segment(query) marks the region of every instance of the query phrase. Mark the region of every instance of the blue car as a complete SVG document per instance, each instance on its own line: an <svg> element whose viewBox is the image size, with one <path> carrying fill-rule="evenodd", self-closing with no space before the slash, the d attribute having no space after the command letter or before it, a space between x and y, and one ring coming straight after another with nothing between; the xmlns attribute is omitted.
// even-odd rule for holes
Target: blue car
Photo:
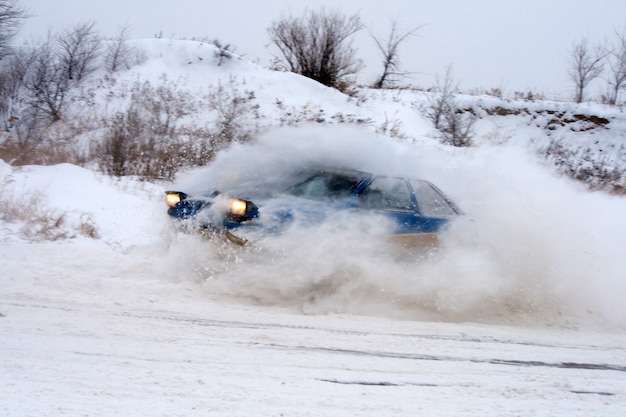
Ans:
<svg viewBox="0 0 626 417"><path fill-rule="evenodd" d="M380 175L349 169L312 169L291 176L291 184L280 190L240 190L224 191L212 190L201 195L192 195L179 191L166 191L166 198L169 215L194 228L224 234L227 239L242 246L249 241L251 236L269 235L282 233L297 220L312 225L322 222L340 213L348 213L348 218L362 214L370 216L382 216L389 225L389 236L404 244L436 244L438 235L450 221L461 213L458 207L434 185L428 181Z"/></svg>

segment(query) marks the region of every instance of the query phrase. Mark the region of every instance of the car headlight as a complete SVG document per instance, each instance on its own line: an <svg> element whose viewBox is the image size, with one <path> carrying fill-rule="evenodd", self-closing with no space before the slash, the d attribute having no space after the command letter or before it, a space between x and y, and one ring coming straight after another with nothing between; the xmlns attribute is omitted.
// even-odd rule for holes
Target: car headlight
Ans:
<svg viewBox="0 0 626 417"><path fill-rule="evenodd" d="M167 191L166 194L166 202L169 207L173 207L182 200L186 198L187 196L186 194L181 192Z"/></svg>
<svg viewBox="0 0 626 417"><path fill-rule="evenodd" d="M232 220L239 222L249 220L258 216L258 208L253 202L239 198L235 198L230 201L229 211L227 216Z"/></svg>
<svg viewBox="0 0 626 417"><path fill-rule="evenodd" d="M231 213L236 216L242 216L240 217L246 216L247 209L248 207L248 202L245 200L239 199L235 199L231 201L230 211Z"/></svg>

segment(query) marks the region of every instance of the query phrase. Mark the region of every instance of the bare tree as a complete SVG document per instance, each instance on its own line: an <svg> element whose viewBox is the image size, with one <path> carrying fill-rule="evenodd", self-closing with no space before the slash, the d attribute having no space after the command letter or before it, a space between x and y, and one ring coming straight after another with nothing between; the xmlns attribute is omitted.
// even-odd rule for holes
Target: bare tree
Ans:
<svg viewBox="0 0 626 417"><path fill-rule="evenodd" d="M20 107L19 103L23 87L25 83L34 58L34 52L29 48L22 48L15 51L0 63L0 120L3 124L3 128L8 132L20 118Z"/></svg>
<svg viewBox="0 0 626 417"><path fill-rule="evenodd" d="M609 89L607 97L609 104L616 104L620 90L626 89L626 29L620 33L616 31L615 34L617 38L614 44L607 50L608 72L607 77Z"/></svg>
<svg viewBox="0 0 626 417"><path fill-rule="evenodd" d="M5 130L14 132L2 145L4 156L11 164L19 164L32 162L41 138L40 132L51 121L50 114L42 111L45 106L46 95L35 88L35 79L42 74L36 70L40 63L49 63L50 58L54 61L53 54L48 51L45 58L38 55L47 49L42 47L29 45L15 50L4 60L0 64L0 116Z"/></svg>
<svg viewBox="0 0 626 417"><path fill-rule="evenodd" d="M1 65L0 66L0 120L3 130L8 132L13 125L13 122L16 121L15 116L12 115L13 100L15 96L16 84L15 80L10 70Z"/></svg>
<svg viewBox="0 0 626 417"><path fill-rule="evenodd" d="M399 46L411 37L416 35L421 26L413 29L402 34L398 32L397 22L393 20L390 34L385 44L373 35L370 30L370 34L383 56L383 72L373 84L373 88L382 88L386 87L388 83L392 83L398 78L404 77L409 74L400 70L399 63Z"/></svg>
<svg viewBox="0 0 626 417"><path fill-rule="evenodd" d="M89 22L76 25L59 35L57 40L59 45L58 58L68 79L79 81L86 76L93 72L96 68L96 62L101 49L101 39L94 30L94 22Z"/></svg>
<svg viewBox="0 0 626 417"><path fill-rule="evenodd" d="M112 73L122 68L128 69L130 66L130 56L132 49L127 42L131 31L131 27L128 23L119 28L118 32L114 39L107 44L105 48L105 66L108 71Z"/></svg>
<svg viewBox="0 0 626 417"><path fill-rule="evenodd" d="M38 47L34 53L30 70L30 76L26 78L24 86L29 92L29 103L31 108L46 116L46 118L53 122L61 119L62 111L66 103L66 97L69 92L71 86L70 81L67 76L67 69L63 63L57 61L50 37L47 42Z"/></svg>
<svg viewBox="0 0 626 417"><path fill-rule="evenodd" d="M327 86L341 89L346 77L356 74L362 67L360 61L356 59L356 50L351 47L350 37L363 28L359 15L346 16L338 12L328 12L323 9L319 11L310 11L299 17L284 17L272 24L268 31L272 42L278 49L281 55L279 62L288 70L315 80Z"/></svg>
<svg viewBox="0 0 626 417"><path fill-rule="evenodd" d="M20 5L18 0L0 0L0 60L8 54L10 43L16 35L23 19L28 17L24 8Z"/></svg>
<svg viewBox="0 0 626 417"><path fill-rule="evenodd" d="M569 76L575 87L575 99L577 103L581 103L584 98L584 92L590 82L597 78L603 72L603 63L605 55L600 48L596 48L595 51L591 51L588 46L586 39L582 39L579 43L574 44L570 52L570 63Z"/></svg>

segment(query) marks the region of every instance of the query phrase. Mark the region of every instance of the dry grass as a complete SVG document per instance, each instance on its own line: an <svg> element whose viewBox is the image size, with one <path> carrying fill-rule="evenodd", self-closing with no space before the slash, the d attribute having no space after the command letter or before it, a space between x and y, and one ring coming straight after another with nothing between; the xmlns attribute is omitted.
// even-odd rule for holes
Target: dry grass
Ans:
<svg viewBox="0 0 626 417"><path fill-rule="evenodd" d="M44 194L40 192L31 193L27 195L17 195L12 189L10 176L0 186L0 220L9 223L21 223L18 234L24 239L32 241L54 241L75 238L81 236L97 239L99 235L95 222L89 214L72 212L59 212L49 208Z"/></svg>

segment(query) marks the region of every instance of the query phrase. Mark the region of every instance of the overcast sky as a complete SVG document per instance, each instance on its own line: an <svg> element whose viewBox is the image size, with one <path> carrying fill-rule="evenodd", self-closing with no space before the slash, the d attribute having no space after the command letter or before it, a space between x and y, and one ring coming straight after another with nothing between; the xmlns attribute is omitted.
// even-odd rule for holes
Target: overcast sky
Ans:
<svg viewBox="0 0 626 417"><path fill-rule="evenodd" d="M118 28L127 23L133 27L131 38L150 38L160 33L165 37L185 38L206 37L235 45L238 53L265 66L269 65L272 51L266 29L282 15L301 15L304 10L323 7L349 14L359 14L364 24L377 36L384 39L388 34L392 20L397 22L402 32L421 26L417 36L403 44L400 57L402 69L415 73L410 83L422 87L431 87L443 75L447 66L452 65L455 79L463 90L500 88L506 94L529 90L560 98L570 97L571 90L567 75L569 51L573 43L585 37L593 45L614 36L614 31L626 29L626 0L327 0L21 0L32 16L25 22L20 33L21 39L41 39L50 31L57 31L77 23L95 21L97 30L104 36L113 36ZM355 39L358 55L366 65L359 81L370 82L381 68L380 58L368 31L362 31ZM597 92L603 82L598 81L593 88Z"/></svg>

